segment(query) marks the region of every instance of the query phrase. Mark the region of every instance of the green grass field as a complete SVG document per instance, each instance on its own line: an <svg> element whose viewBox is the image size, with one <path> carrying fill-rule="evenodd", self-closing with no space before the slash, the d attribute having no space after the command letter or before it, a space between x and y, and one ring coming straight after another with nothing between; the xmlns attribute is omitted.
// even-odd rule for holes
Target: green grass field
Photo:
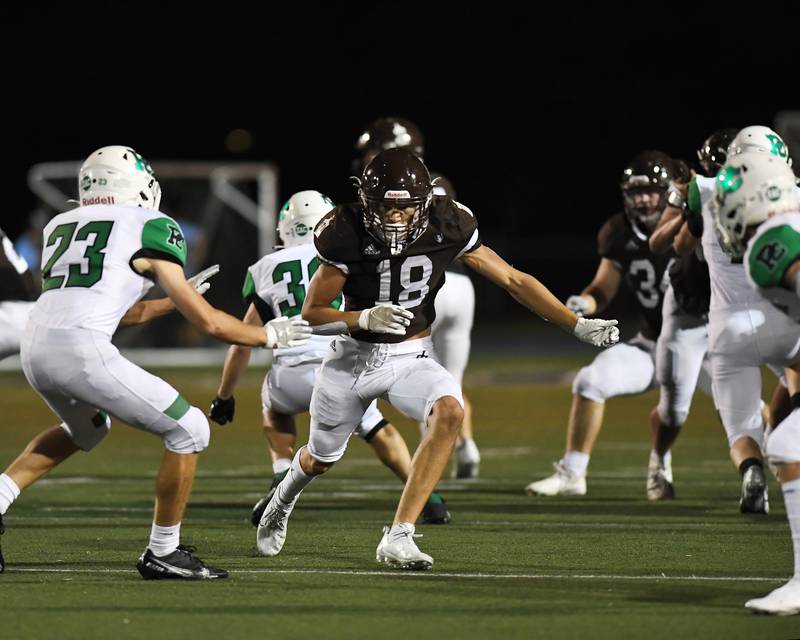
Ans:
<svg viewBox="0 0 800 640"><path fill-rule="evenodd" d="M524 484L547 475L562 449L571 389L548 369L577 365L581 360L561 359L555 362L483 360L471 367L467 390L475 404L477 439L484 458L479 481L444 481L441 487L454 519L449 526L419 526L421 548L435 557L435 568L420 575L383 570L373 559L382 524L390 522L401 486L355 438L341 464L306 490L292 518L284 552L271 560L255 556L255 531L247 521L251 506L267 487L271 471L259 422L259 372L251 369L237 395L237 419L233 426L215 427L210 449L204 453L182 534L183 542L198 545L201 558L232 571L229 580L209 583L144 582L133 567L149 536L154 478L162 447L157 439L118 424L96 452L76 456L45 481L27 491L6 516L7 532L2 541L9 570L0 577L0 637L5 638L329 638L671 638L799 638L800 619L753 616L743 609L744 600L773 590L792 573L791 545L778 484L771 478L771 514L763 518L738 514L739 479L728 460L724 434L708 399L699 397L674 454L677 501L652 504L645 499L644 480L649 448L646 415L657 399L656 393L609 402L604 429L590 466L589 493L585 498L530 498L523 493ZM35 432L55 421L19 373L0 375L3 415L0 467L7 465ZM196 405L207 408L216 386L216 371L159 371ZM388 409L386 414L401 427L412 449L417 442L417 427ZM492 383L497 368L502 365L502 384ZM304 443L308 421L302 420L300 441Z"/></svg>

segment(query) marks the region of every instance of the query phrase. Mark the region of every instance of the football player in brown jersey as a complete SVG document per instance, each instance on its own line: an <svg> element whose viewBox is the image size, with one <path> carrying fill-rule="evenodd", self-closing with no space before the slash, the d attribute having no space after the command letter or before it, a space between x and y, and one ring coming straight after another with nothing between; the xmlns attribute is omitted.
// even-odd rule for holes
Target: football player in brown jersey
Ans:
<svg viewBox="0 0 800 640"><path fill-rule="evenodd" d="M675 166L671 158L660 151L644 151L637 155L624 170L621 183L625 211L610 217L598 233L598 250L601 260L594 278L581 294L572 296L567 301L567 306L581 316L589 316L602 311L625 285L634 295L640 318L640 332L632 339L598 355L591 364L581 369L573 383L573 400L568 422L566 450L562 459L555 463L555 473L547 478L529 484L525 491L530 495L584 495L586 491L586 473L592 448L601 430L606 400L618 396L645 392L655 385L655 342L661 329L663 296L666 286L665 275L670 256L651 253L647 239L655 228L663 211L667 190L674 176Z"/></svg>
<svg viewBox="0 0 800 640"><path fill-rule="evenodd" d="M469 359L475 303L475 289L461 261L453 261L447 268L445 281L435 300L435 321L431 327L431 334L436 358L453 376L460 385ZM355 148L360 157L355 164L356 172L359 176L372 159L381 151L393 148L407 148L424 162L425 143L423 133L416 124L405 118L393 116L385 116L375 119L358 137ZM480 454L473 437L472 404L462 390L464 405L464 418L453 456L452 473L453 478L476 478L479 472ZM456 197L452 183L442 175L432 173L435 194ZM423 433L427 425L423 421L420 425Z"/></svg>
<svg viewBox="0 0 800 640"><path fill-rule="evenodd" d="M327 471L342 455L366 405L381 396L414 420L428 422L428 428L412 460L412 467L391 527L386 527L376 552L376 560L395 568L425 570L433 565L432 557L420 551L414 541L414 525L426 501L441 476L460 430L463 414L461 388L447 371L431 357L430 326L434 319L434 299L444 280L444 272L451 261L460 257L466 265L508 291L521 304L584 341L599 347L614 345L619 336L615 320L586 320L571 312L534 277L516 270L481 242L475 218L466 207L445 196L435 196L429 173L422 161L406 149L390 149L377 154L358 181L359 202L334 208L315 228L315 244L322 263L311 282L301 315L313 325L340 331L318 373L311 402L311 430L308 444L297 451L288 473L269 502L259 525L256 544L261 555L278 555L284 544L289 516L301 492L315 476ZM330 302L343 293L345 310L332 309Z"/></svg>

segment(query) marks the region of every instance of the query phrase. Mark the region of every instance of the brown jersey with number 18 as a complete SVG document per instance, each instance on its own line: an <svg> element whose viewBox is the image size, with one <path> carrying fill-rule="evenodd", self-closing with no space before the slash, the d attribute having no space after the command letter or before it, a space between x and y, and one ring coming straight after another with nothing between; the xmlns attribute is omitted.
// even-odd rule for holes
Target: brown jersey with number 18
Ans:
<svg viewBox="0 0 800 640"><path fill-rule="evenodd" d="M419 333L431 325L435 317L434 300L445 279L445 271L451 262L462 255L482 245L475 218L468 208L446 196L433 196L427 228L401 255L392 256L388 248L369 233L363 223L362 206L356 203L338 206L321 220L315 228L315 244L320 260L341 270L346 275L343 310L352 311L367 309L381 303L391 303L403 306L415 315L405 335L380 334L362 330L352 332L354 339L375 343L395 343Z"/></svg>

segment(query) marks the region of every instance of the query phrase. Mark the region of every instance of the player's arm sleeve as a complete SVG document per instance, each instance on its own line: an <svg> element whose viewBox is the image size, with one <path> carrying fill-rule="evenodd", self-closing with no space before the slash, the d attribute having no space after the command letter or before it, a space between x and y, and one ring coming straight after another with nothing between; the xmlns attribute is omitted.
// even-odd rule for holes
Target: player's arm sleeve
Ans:
<svg viewBox="0 0 800 640"><path fill-rule="evenodd" d="M346 275L350 274L346 259L339 248L345 245L337 224L335 216L337 210L335 209L325 216L317 225L314 232L314 244L320 261L336 268Z"/></svg>
<svg viewBox="0 0 800 640"><path fill-rule="evenodd" d="M620 249L620 239L623 234L623 228L624 222L620 216L614 216L605 222L598 232L597 241L598 255L602 258L606 258L615 264L618 268L622 269L622 253Z"/></svg>
<svg viewBox="0 0 800 640"><path fill-rule="evenodd" d="M253 304L263 323L267 323L275 317L272 309L269 304L260 297L257 292L253 276L250 270L248 269L242 291L242 297L247 304Z"/></svg>
<svg viewBox="0 0 800 640"><path fill-rule="evenodd" d="M800 234L792 227L788 225L782 225L769 229L757 237L748 251L747 266L748 273L753 282L760 288L770 288L780 286L786 271L792 264L800 258Z"/></svg>
<svg viewBox="0 0 800 640"><path fill-rule="evenodd" d="M482 241L475 216L469 208L462 204L454 200L453 204L457 207L459 215L459 222L464 242L463 247L457 255L455 259L461 258L464 254L473 251L482 246Z"/></svg>
<svg viewBox="0 0 800 640"><path fill-rule="evenodd" d="M702 237L703 231L702 202L701 193L694 175L688 186L687 206L684 213L688 229L692 236L698 238Z"/></svg>
<svg viewBox="0 0 800 640"><path fill-rule="evenodd" d="M132 260L141 257L166 260L177 264L182 267L186 264L187 250L186 242L180 227L176 221L166 216L150 219L143 227L141 241L141 249L133 256Z"/></svg>

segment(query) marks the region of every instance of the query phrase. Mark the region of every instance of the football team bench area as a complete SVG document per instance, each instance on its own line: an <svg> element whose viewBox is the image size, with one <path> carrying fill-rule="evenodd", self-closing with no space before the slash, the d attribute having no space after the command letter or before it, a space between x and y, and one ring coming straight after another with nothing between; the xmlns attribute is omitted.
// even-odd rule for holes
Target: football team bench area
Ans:
<svg viewBox="0 0 800 640"><path fill-rule="evenodd" d="M390 522L401 487L356 438L342 462L328 475L311 485L290 523L287 544L279 557L265 558L255 554L255 531L247 521L253 502L264 493L271 477L266 446L260 427L260 371L251 368L237 394L236 422L213 431L211 447L201 457L198 477L183 528L184 543L197 545L203 557L232 571L230 580L193 583L142 581L131 561L141 550L152 514L152 493L160 441L117 423L95 455L78 455L28 491L8 517L3 547L9 569L0 578L0 635L4 638L237 638L252 634L285 638L455 638L492 636L506 638L788 638L800 635L796 619L753 616L742 607L745 600L781 585L793 558L778 483L770 477L771 514L745 517L737 509L740 481L729 465L725 437L708 399L699 395L674 454L677 500L652 503L645 498L645 475L649 448L646 415L657 400L656 392L609 402L606 423L592 460L587 497L530 498L523 486L544 473L561 452L571 392L563 371L579 366L584 360L504 359L502 381L492 377L499 361L483 358L472 363L466 383L476 411L476 435L483 458L479 480L441 482L453 519L450 525L417 527L437 565L428 573L390 572L374 562L374 550L383 524ZM54 418L18 372L0 374L4 420L0 449L7 460ZM205 409L217 388L218 370L158 370L192 402ZM412 447L417 444L418 428L384 405ZM307 434L307 420L301 421L300 440Z"/></svg>

